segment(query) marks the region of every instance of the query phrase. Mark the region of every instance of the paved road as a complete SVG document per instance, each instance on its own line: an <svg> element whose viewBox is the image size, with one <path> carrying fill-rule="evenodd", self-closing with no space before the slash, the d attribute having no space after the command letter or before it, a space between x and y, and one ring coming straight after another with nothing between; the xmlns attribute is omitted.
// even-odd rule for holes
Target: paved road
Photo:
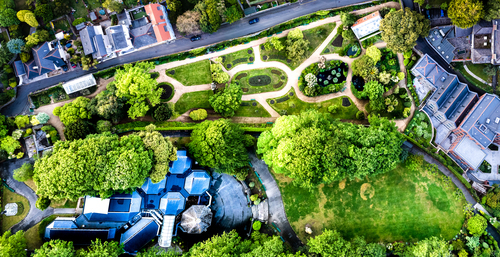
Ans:
<svg viewBox="0 0 500 257"><path fill-rule="evenodd" d="M280 191L278 186L275 180L271 174L267 165L264 161L259 159L254 152L248 154L253 167L259 175L266 189L266 194L268 198L269 202L269 222L275 223L281 231L280 235L296 250L303 245L301 241L297 236L295 232L288 222L285 211Z"/></svg>
<svg viewBox="0 0 500 257"><path fill-rule="evenodd" d="M79 77L83 75L126 63L159 57L207 45L209 45L258 32L289 20L321 10L334 8L366 2L366 0L314 0L301 3L297 2L288 6L272 9L259 15L247 17L232 24L223 25L216 33L210 34L203 34L201 41L192 42L187 38L181 38L169 44L164 44L138 51L122 56L116 58L97 65L96 69L92 69L88 71L79 70L71 72L20 87L18 92L16 101L1 110L2 114L9 116L20 114L25 108L27 104L27 95L31 92L42 89L60 82L67 81ZM248 25L248 20L255 18L259 17L260 21L253 25Z"/></svg>

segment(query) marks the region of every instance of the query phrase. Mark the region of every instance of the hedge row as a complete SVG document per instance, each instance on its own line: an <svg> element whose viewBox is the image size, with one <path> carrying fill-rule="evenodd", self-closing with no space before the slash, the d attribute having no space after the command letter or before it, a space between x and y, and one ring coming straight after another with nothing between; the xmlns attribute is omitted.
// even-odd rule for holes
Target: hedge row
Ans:
<svg viewBox="0 0 500 257"><path fill-rule="evenodd" d="M193 130L197 127L157 127L156 130L161 131L167 131L186 130ZM266 127L266 128L246 127L241 127L242 130L246 132L263 132L271 129L272 128ZM145 127L135 127L134 130L136 131L140 131L145 130Z"/></svg>

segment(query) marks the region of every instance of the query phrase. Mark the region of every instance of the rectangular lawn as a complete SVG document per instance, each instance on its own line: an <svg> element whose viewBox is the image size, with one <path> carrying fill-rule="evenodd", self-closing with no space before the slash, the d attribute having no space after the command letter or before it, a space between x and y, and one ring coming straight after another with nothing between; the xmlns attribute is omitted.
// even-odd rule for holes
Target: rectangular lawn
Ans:
<svg viewBox="0 0 500 257"><path fill-rule="evenodd" d="M193 108L201 108L210 109L211 107L209 101L209 97L213 95L213 91L211 90L205 90L207 91L202 91L186 93L181 96L179 100L175 103L175 110L180 114L182 114Z"/></svg>
<svg viewBox="0 0 500 257"><path fill-rule="evenodd" d="M462 195L459 199L454 194L456 187L450 182L442 180L443 175L438 171L434 173L427 171L421 166L413 171L403 164L390 172L373 177L368 177L362 180L345 180L327 185L322 185L311 191L295 186L290 179L280 174L274 174L281 191L288 220L303 242L312 237L304 232L305 224L311 224L315 235L326 228L338 230L345 238L350 239L357 235L362 236L369 242L417 241L432 236L442 237L447 240L452 239L459 231L464 221L463 206L465 201Z"/></svg>
<svg viewBox="0 0 500 257"><path fill-rule="evenodd" d="M271 117L271 116L268 112L261 104L256 101L242 101L241 107L236 111L235 117ZM257 104L254 107L253 104Z"/></svg>
<svg viewBox="0 0 500 257"><path fill-rule="evenodd" d="M166 71L166 75L175 79L181 83L185 86L189 86L198 85L208 84L212 83L212 80L210 68L210 60L203 60L193 63L184 65L174 68L170 69Z"/></svg>

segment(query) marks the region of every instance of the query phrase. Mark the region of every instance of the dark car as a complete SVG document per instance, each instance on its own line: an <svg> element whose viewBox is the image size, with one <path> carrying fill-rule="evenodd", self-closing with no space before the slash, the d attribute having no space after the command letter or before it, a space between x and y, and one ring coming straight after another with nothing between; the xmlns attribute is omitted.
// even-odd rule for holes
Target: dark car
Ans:
<svg viewBox="0 0 500 257"><path fill-rule="evenodd" d="M198 36L194 36L189 39L192 41L192 42L197 41L201 39L201 36L197 35Z"/></svg>
<svg viewBox="0 0 500 257"><path fill-rule="evenodd" d="M62 67L63 71L66 71L64 72L68 71L68 66L67 65L63 65Z"/></svg>
<svg viewBox="0 0 500 257"><path fill-rule="evenodd" d="M256 23L259 22L259 18L255 18L250 20L249 21L250 26L251 25Z"/></svg>

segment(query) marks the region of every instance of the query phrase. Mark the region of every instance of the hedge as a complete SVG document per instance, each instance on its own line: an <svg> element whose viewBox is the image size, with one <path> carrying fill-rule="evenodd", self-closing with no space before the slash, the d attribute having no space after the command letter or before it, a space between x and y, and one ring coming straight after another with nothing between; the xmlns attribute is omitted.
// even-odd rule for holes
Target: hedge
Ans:
<svg viewBox="0 0 500 257"><path fill-rule="evenodd" d="M193 130L197 127L158 127L154 130L161 131L167 131L186 130ZM264 128L246 127L245 127L241 127L242 130L246 132L262 132L272 129L268 127ZM134 130L137 131L141 131L145 130L145 127L135 127Z"/></svg>

